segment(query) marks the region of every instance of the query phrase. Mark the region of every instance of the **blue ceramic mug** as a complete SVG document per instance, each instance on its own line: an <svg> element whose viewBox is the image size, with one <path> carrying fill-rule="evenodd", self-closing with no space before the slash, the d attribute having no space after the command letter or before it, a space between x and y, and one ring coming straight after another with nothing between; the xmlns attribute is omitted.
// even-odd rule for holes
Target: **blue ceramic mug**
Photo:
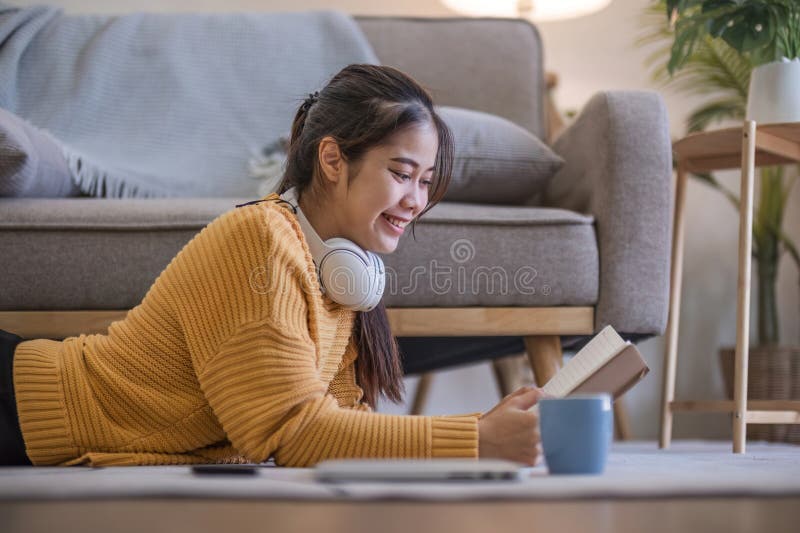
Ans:
<svg viewBox="0 0 800 533"><path fill-rule="evenodd" d="M608 453L613 439L613 420L612 399L609 394L578 394L562 398L544 398L539 400L540 422L542 445L548 470L552 474L601 474L604 470Z"/></svg>

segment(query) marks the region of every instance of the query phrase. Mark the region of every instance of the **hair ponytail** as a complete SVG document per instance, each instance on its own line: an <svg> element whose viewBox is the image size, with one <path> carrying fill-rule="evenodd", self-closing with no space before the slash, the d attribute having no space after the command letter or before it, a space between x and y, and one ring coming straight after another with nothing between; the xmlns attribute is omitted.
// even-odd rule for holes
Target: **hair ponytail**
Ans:
<svg viewBox="0 0 800 533"><path fill-rule="evenodd" d="M369 311L361 311L357 313L355 329L358 336L357 341L359 355L355 363L357 381L364 392L364 400L372 406L376 405L379 393L396 404L402 402L404 392L403 371L398 343L391 331L384 302L380 302L376 307Z"/></svg>
<svg viewBox="0 0 800 533"><path fill-rule="evenodd" d="M392 67L353 63L336 74L322 90L311 94L300 106L293 121L284 175L277 192L282 193L295 186L300 194L319 181L318 145L323 137L330 136L336 140L343 155L350 162L357 163L366 152L402 129L425 123L433 124L438 133L438 148L427 205L412 223L412 235L418 219L441 200L450 181L454 148L451 132L435 110L429 93L409 76ZM357 382L364 392L364 400L374 407L380 394L395 403L401 403L404 391L403 372L399 347L390 327L385 306L382 302L370 311L357 313L354 330L359 353L355 363Z"/></svg>

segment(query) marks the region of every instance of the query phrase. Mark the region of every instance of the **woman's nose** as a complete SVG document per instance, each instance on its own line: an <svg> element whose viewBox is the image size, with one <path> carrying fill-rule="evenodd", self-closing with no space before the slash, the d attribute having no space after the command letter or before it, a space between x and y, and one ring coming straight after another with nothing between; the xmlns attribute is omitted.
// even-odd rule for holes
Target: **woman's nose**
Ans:
<svg viewBox="0 0 800 533"><path fill-rule="evenodd" d="M401 204L403 207L412 209L415 215L420 210L420 206L426 202L424 195L427 193L413 183L409 190L407 190L402 199Z"/></svg>

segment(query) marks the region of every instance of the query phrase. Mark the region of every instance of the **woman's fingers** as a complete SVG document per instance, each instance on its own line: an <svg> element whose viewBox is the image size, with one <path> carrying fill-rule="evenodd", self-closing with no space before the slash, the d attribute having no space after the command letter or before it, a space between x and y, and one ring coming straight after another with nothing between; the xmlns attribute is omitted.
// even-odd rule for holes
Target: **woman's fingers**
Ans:
<svg viewBox="0 0 800 533"><path fill-rule="evenodd" d="M537 390L541 391L541 389L532 385L526 385L521 387L520 387L505 397L504 400L507 400L527 393L533 390Z"/></svg>
<svg viewBox="0 0 800 533"><path fill-rule="evenodd" d="M534 388L529 388L523 391L508 400L513 406L523 410L528 410L536 404L543 395L542 389Z"/></svg>

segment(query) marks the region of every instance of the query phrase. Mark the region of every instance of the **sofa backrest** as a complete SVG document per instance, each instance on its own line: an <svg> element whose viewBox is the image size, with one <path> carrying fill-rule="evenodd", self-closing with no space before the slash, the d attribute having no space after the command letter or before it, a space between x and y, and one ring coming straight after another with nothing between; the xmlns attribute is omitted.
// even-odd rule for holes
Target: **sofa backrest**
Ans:
<svg viewBox="0 0 800 533"><path fill-rule="evenodd" d="M545 86L542 43L537 29L529 22L519 19L477 18L428 18L355 16L356 20L364 32L382 63L398 68L411 75L431 91L437 104L463 107L499 115L520 125L541 138L545 137Z"/></svg>
<svg viewBox="0 0 800 533"><path fill-rule="evenodd" d="M82 191L92 195L129 196L258 196L277 172L264 164L254 170L259 180L249 178L248 160L259 160L264 146L273 146L287 130L302 98L348 63L383 62L410 73L431 90L437 103L477 110L505 118L544 138L542 50L539 36L532 24L514 19L352 17L340 11L221 13L134 13L120 16L68 14L58 7L40 5L23 8L0 6L0 106L51 132L55 138L63 142L72 176Z"/></svg>

